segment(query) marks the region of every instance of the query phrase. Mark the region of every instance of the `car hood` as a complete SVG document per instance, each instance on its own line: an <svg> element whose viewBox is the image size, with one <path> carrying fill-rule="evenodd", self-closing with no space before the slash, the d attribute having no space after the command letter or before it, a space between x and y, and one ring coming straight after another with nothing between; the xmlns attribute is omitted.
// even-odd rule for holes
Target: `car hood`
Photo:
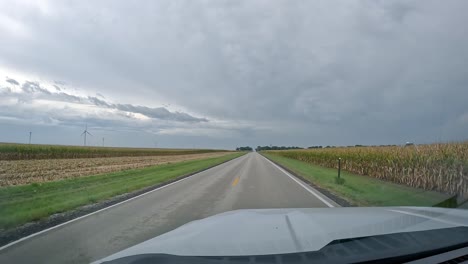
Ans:
<svg viewBox="0 0 468 264"><path fill-rule="evenodd" d="M406 232L421 231L455 227L468 226L468 210L439 208L407 207L354 208L315 208L283 209L251 209L231 211L188 223L174 230L129 248L96 262L99 263L132 255L160 253L183 256L233 256L283 254L318 250L335 240Z"/></svg>

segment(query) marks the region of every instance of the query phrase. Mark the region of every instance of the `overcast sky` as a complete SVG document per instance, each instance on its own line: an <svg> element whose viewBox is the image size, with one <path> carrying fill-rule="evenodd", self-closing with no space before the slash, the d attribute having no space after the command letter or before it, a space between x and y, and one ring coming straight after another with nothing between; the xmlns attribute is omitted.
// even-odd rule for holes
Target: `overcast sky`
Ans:
<svg viewBox="0 0 468 264"><path fill-rule="evenodd" d="M33 143L82 144L84 139L80 135L86 125L93 136L88 138L92 145L101 145L103 136L108 146L227 148L248 145L296 145L304 147L314 145L397 144L409 141L420 143L468 139L468 1L328 1L239 1L176 1L0 1L0 142L27 142L31 130Z"/></svg>

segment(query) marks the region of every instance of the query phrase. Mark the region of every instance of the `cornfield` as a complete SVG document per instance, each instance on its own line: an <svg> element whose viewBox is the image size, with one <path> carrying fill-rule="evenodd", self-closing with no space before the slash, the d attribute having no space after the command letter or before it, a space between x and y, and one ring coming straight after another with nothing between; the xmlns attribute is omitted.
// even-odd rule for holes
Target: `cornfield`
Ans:
<svg viewBox="0 0 468 264"><path fill-rule="evenodd" d="M72 146L50 145L34 145L20 144L0 143L0 160L50 159L65 159L86 158L109 157L150 156L160 156L177 155L198 154L224 151L226 150L194 149L167 149L145 148L124 148L102 147L88 147Z"/></svg>
<svg viewBox="0 0 468 264"><path fill-rule="evenodd" d="M377 147L347 147L305 150L268 151L268 153L274 154L330 168L337 168L338 164L337 160L341 158L342 169L354 173L359 174L427 190L433 190L453 194L457 194L463 197L468 197L468 141L467 142L406 146L404 147L399 146Z"/></svg>

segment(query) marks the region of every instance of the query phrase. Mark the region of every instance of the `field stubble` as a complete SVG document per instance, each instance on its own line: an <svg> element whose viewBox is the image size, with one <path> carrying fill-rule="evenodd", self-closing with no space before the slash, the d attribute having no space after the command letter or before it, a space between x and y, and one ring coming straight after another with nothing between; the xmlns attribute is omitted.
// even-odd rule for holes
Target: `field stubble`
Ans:
<svg viewBox="0 0 468 264"><path fill-rule="evenodd" d="M22 160L0 160L0 186L6 186L19 185L52 181L106 173L146 167L163 164L214 157L219 157L228 154L228 152L215 152L209 153L182 155L156 156L122 157L89 158L67 159L44 159Z"/></svg>

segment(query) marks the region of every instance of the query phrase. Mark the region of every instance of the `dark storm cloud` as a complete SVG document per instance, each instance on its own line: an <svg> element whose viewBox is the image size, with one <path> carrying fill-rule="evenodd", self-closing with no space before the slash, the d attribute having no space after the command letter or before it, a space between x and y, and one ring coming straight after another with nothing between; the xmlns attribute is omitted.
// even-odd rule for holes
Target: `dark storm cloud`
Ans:
<svg viewBox="0 0 468 264"><path fill-rule="evenodd" d="M235 131L234 136L227 139L231 144L251 140L253 144L284 144L303 145L338 144L349 145L361 143L373 144L412 141L457 140L466 138L468 109L465 101L468 96L468 33L467 1L192 1L141 1L136 5L123 1L115 1L111 8L106 3L77 1L65 4L61 2L43 2L33 6L16 3L10 7L7 20L0 20L0 33L5 37L0 52L3 68L12 68L67 82L54 83L61 88L72 84L89 90L95 97L63 98L72 102L84 102L105 108L142 114L149 117L201 123L206 119L183 113L171 112L164 108L152 107L152 98L183 107L199 115L231 125L211 129L227 135L226 131ZM131 100L131 104L112 103L97 94L112 95L116 102ZM52 96L68 97L62 89ZM41 89L31 84L26 89Z"/></svg>

